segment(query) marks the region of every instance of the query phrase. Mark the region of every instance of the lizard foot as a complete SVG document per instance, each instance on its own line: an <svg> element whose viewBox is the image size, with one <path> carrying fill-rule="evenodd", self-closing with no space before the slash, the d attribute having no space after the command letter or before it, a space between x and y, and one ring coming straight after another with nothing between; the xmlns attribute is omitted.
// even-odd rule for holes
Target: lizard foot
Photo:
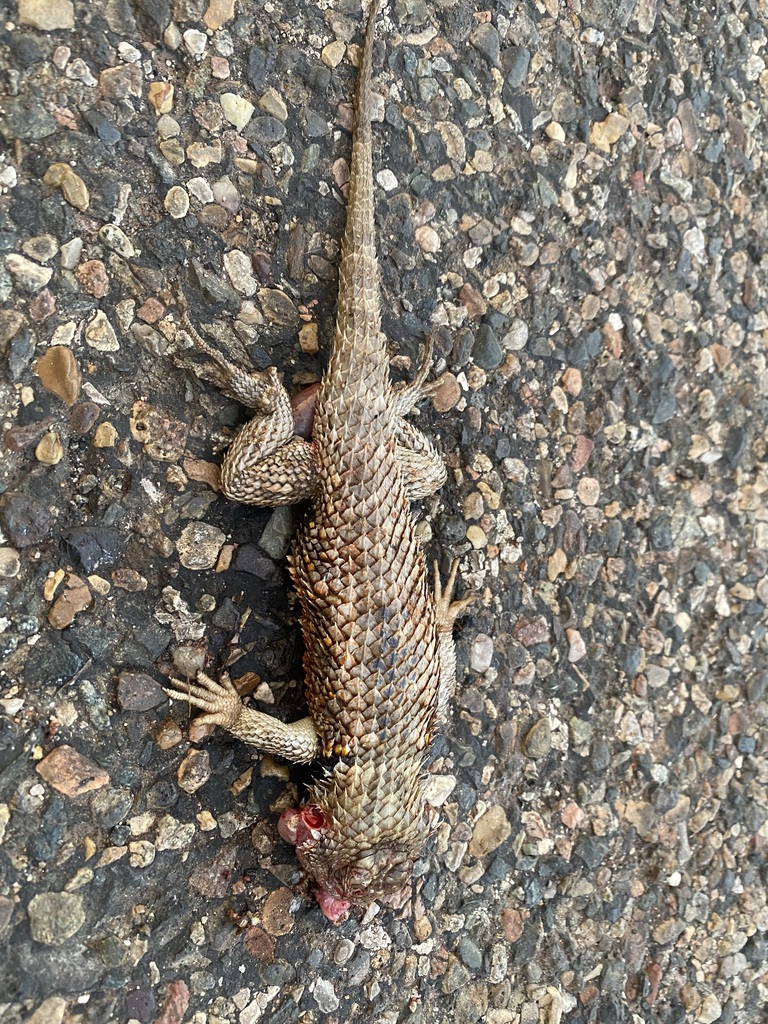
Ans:
<svg viewBox="0 0 768 1024"><path fill-rule="evenodd" d="M231 731L238 721L243 711L242 701L228 674L223 672L218 681L199 670L196 683L186 683L176 679L170 679L170 685L165 687L165 691L173 700L186 701L205 713L194 720L196 724L209 724L216 725Z"/></svg>
<svg viewBox="0 0 768 1024"><path fill-rule="evenodd" d="M426 380L432 364L434 345L433 335L429 334L426 338L422 353L420 364L412 381L402 386L396 386L393 393L393 400L395 412L400 418L409 414L420 400L430 396L440 385L440 379L427 383Z"/></svg>
<svg viewBox="0 0 768 1024"><path fill-rule="evenodd" d="M459 568L459 560L455 559L452 564L447 581L444 587L441 580L438 562L434 560L434 594L437 622L438 632L450 632L457 618L474 602L476 595L470 594L456 601L452 599Z"/></svg>

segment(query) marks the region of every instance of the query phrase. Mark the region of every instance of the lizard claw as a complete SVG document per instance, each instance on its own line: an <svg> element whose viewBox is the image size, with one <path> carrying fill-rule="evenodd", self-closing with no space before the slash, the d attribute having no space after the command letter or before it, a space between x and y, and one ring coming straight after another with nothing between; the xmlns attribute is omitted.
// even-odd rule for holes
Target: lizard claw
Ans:
<svg viewBox="0 0 768 1024"><path fill-rule="evenodd" d="M477 595L473 593L455 601L452 599L459 568L459 559L454 559L447 580L443 588L437 559L433 562L434 572L434 596L438 631L451 631L456 620L475 600Z"/></svg>
<svg viewBox="0 0 768 1024"><path fill-rule="evenodd" d="M238 720L243 708L241 699L228 674L223 672L218 681L199 670L195 683L185 683L177 679L169 680L170 685L164 687L165 691L171 699L187 702L203 711L203 715L196 718L195 723L199 725L206 724L216 725L231 730Z"/></svg>

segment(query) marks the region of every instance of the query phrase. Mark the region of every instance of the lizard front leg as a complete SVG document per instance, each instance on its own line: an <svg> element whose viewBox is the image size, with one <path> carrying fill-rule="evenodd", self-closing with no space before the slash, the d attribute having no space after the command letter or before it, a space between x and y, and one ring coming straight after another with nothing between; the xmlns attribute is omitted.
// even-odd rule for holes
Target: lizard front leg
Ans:
<svg viewBox="0 0 768 1024"><path fill-rule="evenodd" d="M210 724L220 726L242 741L264 753L281 756L296 763L309 763L318 755L318 739L312 720L308 717L287 725L277 719L244 706L227 673L222 673L218 681L201 671L197 673L196 682L186 684L180 680L171 679L164 691L174 700L185 701L202 710L204 714L195 719L196 724Z"/></svg>

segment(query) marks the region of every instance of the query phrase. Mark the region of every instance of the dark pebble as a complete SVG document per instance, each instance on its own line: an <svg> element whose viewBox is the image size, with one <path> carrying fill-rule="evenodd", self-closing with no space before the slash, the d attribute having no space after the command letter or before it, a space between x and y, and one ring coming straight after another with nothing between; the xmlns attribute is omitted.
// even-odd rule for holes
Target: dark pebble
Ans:
<svg viewBox="0 0 768 1024"><path fill-rule="evenodd" d="M286 133L286 127L275 118L268 115L253 118L243 134L250 141L254 141L265 147L271 147L284 138Z"/></svg>
<svg viewBox="0 0 768 1024"><path fill-rule="evenodd" d="M482 55L491 66L497 66L499 62L500 50L500 40L498 31L495 26L490 23L486 23L477 26L470 36L470 42Z"/></svg>
<svg viewBox="0 0 768 1024"><path fill-rule="evenodd" d="M746 686L746 691L747 699L751 702L755 702L761 700L765 695L768 690L768 672L759 672L747 681Z"/></svg>
<svg viewBox="0 0 768 1024"><path fill-rule="evenodd" d="M3 110L0 116L0 133L7 141L22 140L40 140L54 133L57 126L56 120L40 102L38 97L31 92L15 97L5 97L3 104Z"/></svg>
<svg viewBox="0 0 768 1024"><path fill-rule="evenodd" d="M282 584L282 576L279 569L272 560L268 558L253 544L246 544L238 547L233 560L233 569L254 576L271 586L276 586Z"/></svg>
<svg viewBox="0 0 768 1024"><path fill-rule="evenodd" d="M51 532L52 518L46 506L35 498L18 492L11 491L6 493L0 506L0 523L11 544L19 549L40 544L48 538Z"/></svg>
<svg viewBox="0 0 768 1024"><path fill-rule="evenodd" d="M84 945L74 938L56 947L46 948L35 942L20 941L14 947L14 955L17 971L35 979L36 987L44 978L46 994L54 992L61 995L79 995L94 988L103 977L103 966Z"/></svg>
<svg viewBox="0 0 768 1024"><path fill-rule="evenodd" d="M310 108L306 107L303 112L303 128L305 136L311 139L324 137L330 134L330 130L327 121Z"/></svg>
<svg viewBox="0 0 768 1024"><path fill-rule="evenodd" d="M19 726L10 718L4 715L0 719L0 772L6 768L21 754L23 747L23 737Z"/></svg>
<svg viewBox="0 0 768 1024"><path fill-rule="evenodd" d="M694 578L699 585L704 584L708 578L712 575L712 571L709 565L704 561L700 561L696 563L693 572Z"/></svg>
<svg viewBox="0 0 768 1024"><path fill-rule="evenodd" d="M740 736L736 744L739 752L745 754L750 755L754 753L756 749L756 738L749 736Z"/></svg>
<svg viewBox="0 0 768 1024"><path fill-rule="evenodd" d="M464 936L459 939L456 951L459 957L462 961L470 970L478 972L481 970L482 966L483 955L481 950L468 936Z"/></svg>
<svg viewBox="0 0 768 1024"><path fill-rule="evenodd" d="M96 403L88 402L79 403L73 407L69 414L70 424L74 433L82 436L88 433L99 419L100 413L100 408Z"/></svg>
<svg viewBox="0 0 768 1024"><path fill-rule="evenodd" d="M84 116L97 136L105 145L110 146L116 145L122 139L122 134L116 126L95 108L91 107L84 115Z"/></svg>
<svg viewBox="0 0 768 1024"><path fill-rule="evenodd" d="M658 425L666 423L674 416L677 411L677 401L675 396L671 391L661 391L655 403L652 419L653 425Z"/></svg>
<svg viewBox="0 0 768 1024"><path fill-rule="evenodd" d="M173 806L177 803L179 796L179 789L175 781L171 778L164 778L155 783L148 791L146 795L147 806L151 808L165 809Z"/></svg>
<svg viewBox="0 0 768 1024"><path fill-rule="evenodd" d="M574 855L580 858L590 870L596 869L604 859L608 851L609 845L608 840L598 837L583 837L576 845L574 849Z"/></svg>
<svg viewBox="0 0 768 1024"><path fill-rule="evenodd" d="M83 661L58 635L49 633L44 635L32 649L24 667L24 679L32 685L39 686L44 683L46 687L55 687L71 680L82 667Z"/></svg>
<svg viewBox="0 0 768 1024"><path fill-rule="evenodd" d="M142 1024L149 1024L155 1018L157 1006L154 994L149 987L140 987L126 993L124 1003L124 1013L126 1018L138 1021Z"/></svg>
<svg viewBox="0 0 768 1024"><path fill-rule="evenodd" d="M10 47L18 63L23 67L28 67L33 65L42 61L43 54L37 39L33 35L16 31L9 34L8 38L10 43Z"/></svg>
<svg viewBox="0 0 768 1024"><path fill-rule="evenodd" d="M118 677L117 690L118 701L124 710L133 711L146 711L158 706L167 700L166 694L157 682L150 676L143 673L131 671L122 671Z"/></svg>
<svg viewBox="0 0 768 1024"><path fill-rule="evenodd" d="M104 787L93 793L90 806L92 815L99 826L106 830L110 830L123 821L130 811L133 804L133 796L130 790L123 788Z"/></svg>
<svg viewBox="0 0 768 1024"><path fill-rule="evenodd" d="M505 50L504 59L507 70L506 85L513 89L518 89L526 79L531 61L531 53L526 47L518 46L512 46Z"/></svg>
<svg viewBox="0 0 768 1024"><path fill-rule="evenodd" d="M653 548L658 551L666 551L672 548L673 542L670 517L666 515L661 515L652 524L650 530L650 538Z"/></svg>
<svg viewBox="0 0 768 1024"><path fill-rule="evenodd" d="M269 985L273 985L281 987L291 982L296 976L296 971L292 964L279 960L265 966L261 972L264 984Z"/></svg>
<svg viewBox="0 0 768 1024"><path fill-rule="evenodd" d="M29 365L34 355L35 347L29 330L22 330L11 342L8 349L8 365L10 377L14 381L18 381Z"/></svg>
<svg viewBox="0 0 768 1024"><path fill-rule="evenodd" d="M473 347L473 356L475 363L483 369L490 370L500 366L503 360L503 353L493 330L488 324L481 324L477 330Z"/></svg>
<svg viewBox="0 0 768 1024"><path fill-rule="evenodd" d="M63 548L68 555L79 568L87 574L93 573L102 567L115 565L119 557L121 545L121 537L119 531L101 527L76 527L62 533Z"/></svg>
<svg viewBox="0 0 768 1024"><path fill-rule="evenodd" d="M249 53L246 74L247 80L256 92L260 93L263 89L266 78L267 70L267 54L261 49L257 47L253 47Z"/></svg>

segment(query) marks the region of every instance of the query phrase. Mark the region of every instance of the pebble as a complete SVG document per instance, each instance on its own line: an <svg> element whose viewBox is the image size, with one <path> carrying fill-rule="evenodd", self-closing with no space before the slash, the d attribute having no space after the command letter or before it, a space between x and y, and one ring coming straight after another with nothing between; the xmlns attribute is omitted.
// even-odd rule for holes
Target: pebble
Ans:
<svg viewBox="0 0 768 1024"><path fill-rule="evenodd" d="M258 292L258 299L266 319L271 323L292 328L299 323L299 315L293 300L282 290L275 288L260 288Z"/></svg>
<svg viewBox="0 0 768 1024"><path fill-rule="evenodd" d="M530 757L534 759L538 759L546 756L551 751L552 745L551 727L548 718L543 718L535 722L526 735L523 742L524 751Z"/></svg>
<svg viewBox="0 0 768 1024"><path fill-rule="evenodd" d="M293 892L286 887L280 887L269 894L262 910L261 917L263 926L270 935L277 936L287 934L293 929L295 921L292 906L295 898Z"/></svg>
<svg viewBox="0 0 768 1024"><path fill-rule="evenodd" d="M38 360L35 366L35 371L40 378L45 389L58 396L68 407L74 405L77 401L80 392L81 380L79 368L73 352L69 347L54 345L48 349Z"/></svg>
<svg viewBox="0 0 768 1024"><path fill-rule="evenodd" d="M457 781L454 776L446 775L429 774L424 785L424 793L426 801L432 806L439 807L443 805L456 787Z"/></svg>
<svg viewBox="0 0 768 1024"><path fill-rule="evenodd" d="M185 47L188 53L193 56L201 56L204 52L207 46L208 38L204 32L196 29L188 29L182 33L182 39Z"/></svg>
<svg viewBox="0 0 768 1024"><path fill-rule="evenodd" d="M577 629L566 629L566 637L568 641L568 660L571 664L577 662L586 656L587 652L586 646L581 634Z"/></svg>
<svg viewBox="0 0 768 1024"><path fill-rule="evenodd" d="M41 264L51 260L59 248L56 240L52 235L46 234L27 239L21 247L25 254Z"/></svg>
<svg viewBox="0 0 768 1024"><path fill-rule="evenodd" d="M489 22L478 25L470 35L470 42L482 55L490 65L494 67L498 66L500 54L500 39L498 29L492 24Z"/></svg>
<svg viewBox="0 0 768 1024"><path fill-rule="evenodd" d="M174 90L174 86L167 82L158 81L150 83L147 96L149 104L155 109L158 114L169 114L173 108Z"/></svg>
<svg viewBox="0 0 768 1024"><path fill-rule="evenodd" d="M18 0L18 20L20 25L26 25L42 31L68 30L74 28L74 6L72 0Z"/></svg>
<svg viewBox="0 0 768 1024"><path fill-rule="evenodd" d="M137 254L133 244L122 229L116 225L112 224L105 224L99 230L98 235L102 242L110 249L126 259L131 259Z"/></svg>
<svg viewBox="0 0 768 1024"><path fill-rule="evenodd" d="M336 68L343 58L346 51L346 44L340 40L335 40L324 47L321 52L321 61L328 67L332 69Z"/></svg>
<svg viewBox="0 0 768 1024"><path fill-rule="evenodd" d="M259 288L258 283L254 277L251 259L246 253L240 250L234 249L224 254L223 261L225 270L233 286L237 292L247 297L253 296Z"/></svg>
<svg viewBox="0 0 768 1024"><path fill-rule="evenodd" d="M466 534L467 539L475 550L479 550L485 547L488 542L487 536L480 526L473 524L467 527Z"/></svg>
<svg viewBox="0 0 768 1024"><path fill-rule="evenodd" d="M179 764L176 774L180 789L189 794L195 793L199 789L207 782L211 775L210 756L207 749L201 750L191 749Z"/></svg>
<svg viewBox="0 0 768 1024"><path fill-rule="evenodd" d="M309 355L315 355L319 351L318 326L317 322L312 322L303 324L299 331L298 340L302 352Z"/></svg>
<svg viewBox="0 0 768 1024"><path fill-rule="evenodd" d="M604 121L592 123L589 134L589 142L598 149L606 153L610 153L610 147L618 141L628 130L630 126L629 119L612 111Z"/></svg>
<svg viewBox="0 0 768 1024"><path fill-rule="evenodd" d="M0 577L5 578L12 578L18 575L21 567L21 561L19 553L13 548L8 546L0 546Z"/></svg>
<svg viewBox="0 0 768 1024"><path fill-rule="evenodd" d="M215 566L219 552L226 539L226 535L219 529L207 523L199 522L193 522L184 527L176 544L181 564L186 568L197 570L209 569Z"/></svg>
<svg viewBox="0 0 768 1024"><path fill-rule="evenodd" d="M223 152L221 140L215 139L210 143L194 142L189 145L186 150L187 157L192 165L197 168L202 168L214 164L221 163L223 156Z"/></svg>
<svg viewBox="0 0 768 1024"><path fill-rule="evenodd" d="M83 241L79 238L75 238L61 245L60 254L62 269L69 270L74 270L78 263L83 247Z"/></svg>
<svg viewBox="0 0 768 1024"><path fill-rule="evenodd" d="M478 633L472 643L470 649L470 667L474 672L483 673L487 672L491 665L494 652L494 644L491 637L483 633Z"/></svg>
<svg viewBox="0 0 768 1024"><path fill-rule="evenodd" d="M547 568L547 576L550 581L554 581L559 575L565 571L568 563L567 557L562 549L558 548L548 559Z"/></svg>
<svg viewBox="0 0 768 1024"><path fill-rule="evenodd" d="M583 477L579 482L576 489L576 493L583 504L587 506L592 506L596 505L600 495L600 488L599 481L593 478L587 477Z"/></svg>
<svg viewBox="0 0 768 1024"><path fill-rule="evenodd" d="M521 617L515 624L512 630L512 636L526 648L541 643L547 643L550 639L550 630L548 621L542 616L533 616L531 617Z"/></svg>
<svg viewBox="0 0 768 1024"><path fill-rule="evenodd" d="M96 298L102 298L106 296L109 290L109 280L104 263L100 260L89 260L80 264L75 271L75 276L85 291ZM106 319L106 315L100 309L101 318Z"/></svg>
<svg viewBox="0 0 768 1024"><path fill-rule="evenodd" d="M86 921L83 896L75 893L50 891L35 895L29 902L28 911L32 940L48 946L60 946L77 933Z"/></svg>
<svg viewBox="0 0 768 1024"><path fill-rule="evenodd" d="M281 95L273 87L269 87L258 100L258 108L265 113L283 122L287 121L288 115L288 109Z"/></svg>
<svg viewBox="0 0 768 1024"><path fill-rule="evenodd" d="M448 412L456 406L462 397L462 389L456 377L451 372L445 372L439 379L439 384L432 396L432 402L433 406L437 412L442 413Z"/></svg>
<svg viewBox="0 0 768 1024"><path fill-rule="evenodd" d="M111 779L92 759L81 754L71 746L64 744L57 747L36 765L36 771L51 787L68 797L74 798L107 785Z"/></svg>
<svg viewBox="0 0 768 1024"><path fill-rule="evenodd" d="M99 448L106 448L113 447L116 443L119 437L118 431L109 421L105 421L99 424L94 434L93 443L94 447Z"/></svg>
<svg viewBox="0 0 768 1024"><path fill-rule="evenodd" d="M415 230L415 240L422 252L429 253L435 253L439 251L441 247L441 243L440 238L436 230L429 225L422 225Z"/></svg>
<svg viewBox="0 0 768 1024"><path fill-rule="evenodd" d="M502 345L505 351L520 351L525 348L529 338L529 328L527 323L523 320L517 319L512 322L502 340Z"/></svg>
<svg viewBox="0 0 768 1024"><path fill-rule="evenodd" d="M322 1013L327 1014L335 1013L341 1003L334 990L332 982L322 978L319 978L309 987L319 1008Z"/></svg>
<svg viewBox="0 0 768 1024"><path fill-rule="evenodd" d="M484 857L498 848L511 835L511 826L502 805L491 805L478 819L473 826L472 834L468 849L470 854L475 857Z"/></svg>
<svg viewBox="0 0 768 1024"><path fill-rule="evenodd" d="M142 672L131 670L124 670L119 673L117 683L117 698L120 705L125 711L142 712L148 711L164 703L168 698L161 686L150 676Z"/></svg>
<svg viewBox="0 0 768 1024"><path fill-rule="evenodd" d="M255 107L251 102L235 93L222 93L219 98L223 112L228 121L240 132L248 125L255 111Z"/></svg>
<svg viewBox="0 0 768 1024"><path fill-rule="evenodd" d="M173 219L182 219L188 214L190 203L188 192L182 187L177 185L171 187L166 194L164 201L164 206L166 210Z"/></svg>
<svg viewBox="0 0 768 1024"><path fill-rule="evenodd" d="M386 192L392 191L398 187L398 179L391 170L385 168L376 173L376 180L380 187Z"/></svg>
<svg viewBox="0 0 768 1024"><path fill-rule="evenodd" d="M65 163L55 163L50 165L43 176L43 183L60 189L66 201L80 211L88 210L90 203L90 196L86 185L82 178L76 174L70 165Z"/></svg>
<svg viewBox="0 0 768 1024"><path fill-rule="evenodd" d="M340 966L348 962L354 953L355 949L354 943L348 939L345 938L340 940L334 949L333 956L333 962Z"/></svg>
<svg viewBox="0 0 768 1024"><path fill-rule="evenodd" d="M87 344L95 350L103 352L115 352L121 348L115 331L108 319L106 314L101 310L97 310L94 316L86 327L84 335Z"/></svg>
<svg viewBox="0 0 768 1024"><path fill-rule="evenodd" d="M56 465L61 461L64 456L64 451L60 436L57 431L47 431L41 438L35 449L35 456L38 462L47 465Z"/></svg>
<svg viewBox="0 0 768 1024"><path fill-rule="evenodd" d="M18 288L29 293L35 293L48 284L51 279L53 272L51 268L42 266L35 262L18 254L12 253L5 256L5 265L13 277Z"/></svg>
<svg viewBox="0 0 768 1024"><path fill-rule="evenodd" d="M25 1024L63 1024L66 1011L68 1005L66 1000L59 997L54 996L44 999L27 1019Z"/></svg>
<svg viewBox="0 0 768 1024"><path fill-rule="evenodd" d="M207 7L203 16L203 20L207 28L213 32L216 32L235 17L235 0L208 0Z"/></svg>

